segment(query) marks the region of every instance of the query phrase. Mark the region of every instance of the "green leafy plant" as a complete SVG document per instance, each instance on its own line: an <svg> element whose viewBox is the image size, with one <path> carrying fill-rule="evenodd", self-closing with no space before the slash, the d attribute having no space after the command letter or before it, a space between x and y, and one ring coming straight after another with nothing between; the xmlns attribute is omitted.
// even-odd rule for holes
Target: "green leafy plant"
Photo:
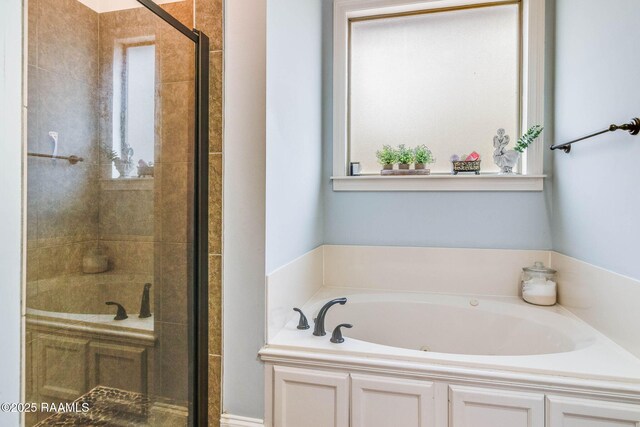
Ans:
<svg viewBox="0 0 640 427"><path fill-rule="evenodd" d="M434 162L435 160L432 153L425 144L417 146L414 150L414 155L415 163L420 164L429 164Z"/></svg>
<svg viewBox="0 0 640 427"><path fill-rule="evenodd" d="M105 144L101 144L101 146L100 147L104 157L111 162L115 161L116 160L120 160L120 157L116 151L115 151L110 147L109 147Z"/></svg>
<svg viewBox="0 0 640 427"><path fill-rule="evenodd" d="M396 151L392 147L388 145L384 145L382 149L377 151L376 154L378 161L381 165L392 165L398 162L398 156Z"/></svg>
<svg viewBox="0 0 640 427"><path fill-rule="evenodd" d="M404 144L400 144L396 150L397 154L397 160L399 164L409 164L413 163L415 158L414 151L410 148L406 147Z"/></svg>
<svg viewBox="0 0 640 427"><path fill-rule="evenodd" d="M522 153L535 141L535 139L539 137L542 132L544 128L539 125L534 125L526 131L524 135L519 138L514 148L515 151Z"/></svg>

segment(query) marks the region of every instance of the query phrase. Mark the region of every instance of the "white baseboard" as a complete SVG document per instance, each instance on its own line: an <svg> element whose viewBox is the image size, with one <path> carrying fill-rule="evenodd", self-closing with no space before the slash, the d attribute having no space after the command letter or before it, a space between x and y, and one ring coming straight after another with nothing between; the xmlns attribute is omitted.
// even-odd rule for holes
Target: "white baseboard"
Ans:
<svg viewBox="0 0 640 427"><path fill-rule="evenodd" d="M222 414L220 421L220 427L264 427L264 423L263 420L245 417L229 414Z"/></svg>

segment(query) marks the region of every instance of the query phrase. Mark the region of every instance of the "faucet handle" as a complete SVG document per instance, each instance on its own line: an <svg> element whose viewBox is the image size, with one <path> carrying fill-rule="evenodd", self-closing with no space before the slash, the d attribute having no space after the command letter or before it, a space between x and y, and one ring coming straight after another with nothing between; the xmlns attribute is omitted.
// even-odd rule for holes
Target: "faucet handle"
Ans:
<svg viewBox="0 0 640 427"><path fill-rule="evenodd" d="M348 324L344 323L346 324L340 324L334 328L331 339L329 340L333 343L342 343L344 342L344 338L343 338L341 329L342 327L347 328L352 328L353 326L352 324Z"/></svg>
<svg viewBox="0 0 640 427"><path fill-rule="evenodd" d="M297 328L297 329L304 330L309 329L310 327L306 317L300 308L294 308L292 309L300 314L299 322Z"/></svg>
<svg viewBox="0 0 640 427"><path fill-rule="evenodd" d="M110 301L105 303L107 305L113 305L117 306L117 313L115 317L114 316L114 320L123 320L128 318L128 316L124 307L120 304L115 302Z"/></svg>

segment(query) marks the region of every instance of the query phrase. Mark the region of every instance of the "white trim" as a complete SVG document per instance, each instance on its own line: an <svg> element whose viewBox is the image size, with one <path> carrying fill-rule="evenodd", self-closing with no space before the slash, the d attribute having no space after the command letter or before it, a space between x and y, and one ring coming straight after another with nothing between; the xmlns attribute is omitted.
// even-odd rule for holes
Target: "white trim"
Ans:
<svg viewBox="0 0 640 427"><path fill-rule="evenodd" d="M229 414L222 414L220 421L220 427L265 427L263 420L246 417Z"/></svg>
<svg viewBox="0 0 640 427"><path fill-rule="evenodd" d="M20 402L24 395L21 390L23 366L23 319L21 315L21 297L25 281L24 256L26 249L24 229L24 210L27 206L24 202L24 189L26 185L24 164L25 144L26 97L23 98L23 66L25 62L23 35L26 30L22 0L2 0L0 4L0 139L0 156L3 160L3 166L0 172L0 183L2 181L0 213L0 234L2 241L0 248L0 275L2 282L0 289L2 338L4 348L0 358L0 402ZM0 425L20 425L21 415L15 412L0 411Z"/></svg>
<svg viewBox="0 0 640 427"><path fill-rule="evenodd" d="M496 175L456 175L402 176L381 176L377 175L355 176L331 176L334 191L542 191L545 175Z"/></svg>
<svg viewBox="0 0 640 427"><path fill-rule="evenodd" d="M333 61L333 191L541 191L543 186L542 180L544 143L542 137L526 151L523 162L524 173L534 181L519 181L520 185L516 185L512 182L501 180L488 181L468 180L463 181L441 180L408 179L404 181L397 181L396 177L373 180L355 181L344 181L347 177L347 131L348 75L348 19L356 17L486 3L488 0L335 0L334 6ZM522 66L522 129L526 129L535 124L543 124L544 114L544 65L545 19L544 0L522 0L523 33Z"/></svg>
<svg viewBox="0 0 640 427"><path fill-rule="evenodd" d="M544 78L545 66L545 0L522 0L522 32L523 36L522 69L522 92L523 96L522 111L522 127L523 131L536 124L544 124L544 88L545 82ZM544 145L544 132L537 141L526 150L523 159L524 174L538 175L543 173Z"/></svg>
<svg viewBox="0 0 640 427"><path fill-rule="evenodd" d="M373 355L334 354L289 347L282 347L271 345L260 350L259 355L268 370L269 364L282 365L323 370L358 372L394 376L438 382L455 383L465 385L480 385L500 387L518 387L533 391L540 390L550 393L564 393L569 392L577 396L602 398L603 396L620 401L629 401L637 404L640 403L640 384L600 379L587 379L541 373L527 372L460 366L380 358Z"/></svg>

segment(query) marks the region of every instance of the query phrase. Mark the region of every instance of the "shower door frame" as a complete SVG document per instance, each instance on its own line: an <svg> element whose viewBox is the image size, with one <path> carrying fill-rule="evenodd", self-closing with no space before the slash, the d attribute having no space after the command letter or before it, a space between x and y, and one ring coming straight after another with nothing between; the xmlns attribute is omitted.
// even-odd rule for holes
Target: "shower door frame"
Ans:
<svg viewBox="0 0 640 427"><path fill-rule="evenodd" d="M173 16L151 0L136 0L143 6L195 43L195 86L196 90L195 119L194 198L194 246L193 271L194 285L188 290L191 313L189 317L189 353L191 360L189 366L190 387L189 394L192 410L193 426L208 426L208 374L209 370L208 353L208 205L209 179L209 58L210 44L209 37L197 29L190 29Z"/></svg>

